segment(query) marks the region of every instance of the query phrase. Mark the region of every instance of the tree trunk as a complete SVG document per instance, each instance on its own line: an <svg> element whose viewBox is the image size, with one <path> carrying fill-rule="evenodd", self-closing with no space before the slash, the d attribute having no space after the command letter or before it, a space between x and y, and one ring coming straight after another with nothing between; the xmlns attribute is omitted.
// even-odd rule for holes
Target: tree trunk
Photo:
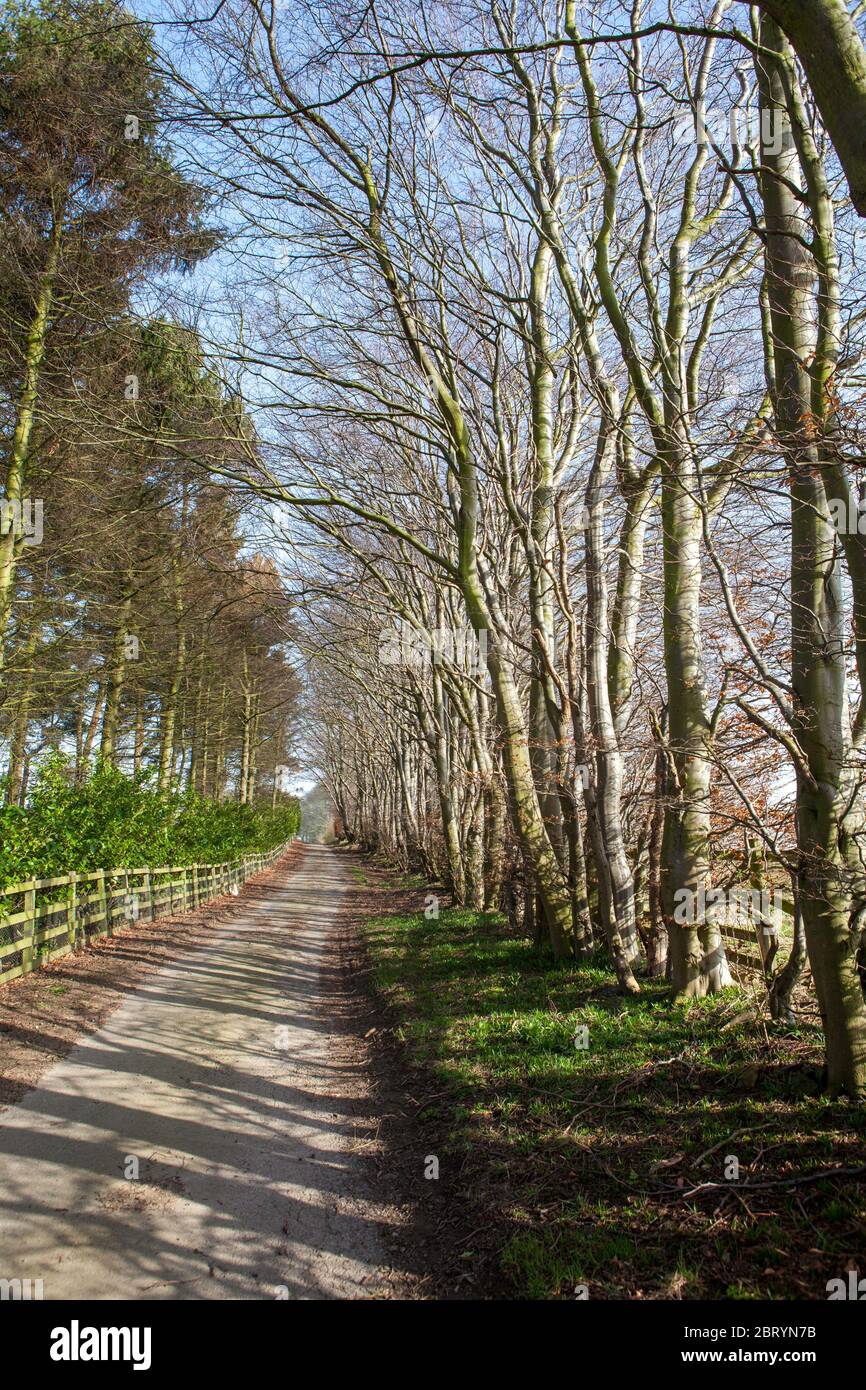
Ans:
<svg viewBox="0 0 866 1390"><path fill-rule="evenodd" d="M76 770L76 782L80 785L84 780L88 770L97 730L100 725L105 695L105 679L103 674L99 680L92 712L83 746L81 762Z"/></svg>
<svg viewBox="0 0 866 1390"><path fill-rule="evenodd" d="M848 181L852 201L860 216L866 216L866 51L855 25L843 0L755 0L759 7L787 35L803 66L820 113L837 153Z"/></svg>
<svg viewBox="0 0 866 1390"><path fill-rule="evenodd" d="M765 19L761 27L762 45L779 53L779 60L757 58L762 113L772 113L783 129L782 148L762 142L762 191L767 223L766 264L772 333L773 401L778 439L790 479L791 513L791 576L792 728L807 763L797 768L797 825L800 862L799 889L807 949L824 1024L827 1048L827 1083L830 1093L866 1094L866 1010L857 965L857 939L852 927L852 892L845 851L855 799L848 794L846 767L851 748L845 662L845 617L836 542L820 472L820 462L810 424L812 397L808 364L815 350L814 267L806 249L808 223L790 185L799 183L800 171L788 119L782 70L786 43L774 22Z"/></svg>
<svg viewBox="0 0 866 1390"><path fill-rule="evenodd" d="M18 401L14 428L7 461L4 504L12 509L23 507L26 472L37 405L40 375L44 356L57 272L62 234L62 214L57 214L52 228L46 263L35 298L33 317L29 325L24 357L22 386ZM4 526L0 528L0 671L3 665L7 633L14 594L14 579L17 555L21 541L20 526L15 524L14 515L3 515Z"/></svg>
<svg viewBox="0 0 866 1390"><path fill-rule="evenodd" d="M144 703L143 696L139 694L136 701L133 759L133 773L136 777L142 771L144 746Z"/></svg>
<svg viewBox="0 0 866 1390"><path fill-rule="evenodd" d="M25 791L27 756L27 736L29 727L33 685L33 669L38 627L36 622L31 618L26 637L22 645L20 656L23 663L17 680L18 696L10 737L9 767L7 791L7 802L11 805L23 804Z"/></svg>
<svg viewBox="0 0 866 1390"><path fill-rule="evenodd" d="M131 595L126 594L121 602L119 623L114 636L106 687L106 696L100 750L101 757L109 761L115 761L118 729L122 694L124 686L127 656L127 630L132 601Z"/></svg>
<svg viewBox="0 0 866 1390"><path fill-rule="evenodd" d="M600 427L595 458L586 494L586 569L587 603L585 654L588 712L594 750L594 813L592 830L599 881L602 886L602 922L622 990L635 993L638 988L633 972L640 963L640 946L635 913L634 881L625 846L621 814L622 758L610 703L608 669L610 635L607 586L604 557L604 489L609 475L613 448L609 421L604 421Z"/></svg>
<svg viewBox="0 0 866 1390"><path fill-rule="evenodd" d="M186 640L183 624L182 602L176 561L174 569L174 604L176 624L176 639L175 656L171 680L162 708L158 781L159 789L163 791L171 788L179 696L186 663Z"/></svg>
<svg viewBox="0 0 866 1390"><path fill-rule="evenodd" d="M668 951L668 933L664 920L661 896L661 862L663 831L667 790L667 755L665 747L662 720L651 711L651 718L656 745L654 797L648 846L648 880L649 928L646 947L648 975L652 978L661 978L667 973Z"/></svg>
<svg viewBox="0 0 866 1390"><path fill-rule="evenodd" d="M433 723L428 736L435 768L445 850L447 885L457 903L464 903L466 890L459 823L452 792L451 762L448 737L446 700L440 673L434 664L432 672L433 708Z"/></svg>

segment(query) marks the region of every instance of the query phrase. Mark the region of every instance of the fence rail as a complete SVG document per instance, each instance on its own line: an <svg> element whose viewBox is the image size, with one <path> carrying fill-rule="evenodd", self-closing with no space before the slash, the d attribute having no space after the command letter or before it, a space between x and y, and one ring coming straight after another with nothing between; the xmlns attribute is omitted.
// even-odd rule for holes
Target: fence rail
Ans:
<svg viewBox="0 0 866 1390"><path fill-rule="evenodd" d="M24 881L0 889L0 983L5 983L81 947L94 937L113 935L115 930L142 919L153 921L159 917L193 910L236 888L277 860L288 849L288 842L268 852L218 864L106 869Z"/></svg>
<svg viewBox="0 0 866 1390"><path fill-rule="evenodd" d="M793 901L783 898L781 902L781 910L773 922L754 921L751 925L731 925L722 919L719 924L727 960L734 976L738 981L742 971L758 973L766 977L785 959L778 954L782 946L790 946L793 935Z"/></svg>

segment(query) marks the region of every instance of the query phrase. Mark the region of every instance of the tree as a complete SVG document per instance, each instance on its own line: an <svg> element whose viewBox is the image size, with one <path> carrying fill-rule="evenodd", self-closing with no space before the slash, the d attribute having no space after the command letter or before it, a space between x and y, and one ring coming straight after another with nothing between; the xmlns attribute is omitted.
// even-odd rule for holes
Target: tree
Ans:
<svg viewBox="0 0 866 1390"><path fill-rule="evenodd" d="M42 372L52 338L96 330L146 269L192 266L215 242L203 226L204 192L177 171L159 134L161 87L155 74L152 42L145 26L120 20L126 13L112 0L94 0L83 8L63 0L47 0L43 6L6 8L0 31L0 196L5 214L2 249L4 273L12 279L5 292L17 314L4 365L15 417L6 460L3 534L0 538L0 662L9 624L16 561L25 539L23 514L32 452L39 428Z"/></svg>
<svg viewBox="0 0 866 1390"><path fill-rule="evenodd" d="M846 175L852 200L859 215L866 215L866 50L844 0L756 0L757 5L787 36L803 67L820 112Z"/></svg>

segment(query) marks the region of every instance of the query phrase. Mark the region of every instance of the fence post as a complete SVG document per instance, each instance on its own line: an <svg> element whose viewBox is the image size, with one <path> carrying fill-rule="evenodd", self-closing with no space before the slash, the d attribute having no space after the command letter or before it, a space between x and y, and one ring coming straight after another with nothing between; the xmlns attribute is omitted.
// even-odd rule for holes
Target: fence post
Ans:
<svg viewBox="0 0 866 1390"><path fill-rule="evenodd" d="M36 919L35 915L36 897L35 880L31 880L24 892L24 912L29 916L30 937L25 938L27 944L22 947L22 969L25 974L34 969Z"/></svg>
<svg viewBox="0 0 866 1390"><path fill-rule="evenodd" d="M67 919L68 941L70 949L74 949L76 942L77 892L77 871L72 871L68 876L70 892L67 909Z"/></svg>
<svg viewBox="0 0 866 1390"><path fill-rule="evenodd" d="M72 951L86 945L93 900L101 927L96 933L113 936L116 923L123 927L128 920L135 920L146 911L151 923L157 918L156 881L161 873L168 874L168 895L167 910L171 913L194 909L241 886L277 858L284 846L270 851L247 853L237 859L215 863L166 866L163 870L146 867L131 874L128 866L116 869L99 869L84 875L72 870L61 880L68 888L65 913L68 946ZM23 902L23 922L15 926L16 947L20 952L22 974L31 972L40 962L36 943L38 880L32 878L19 886ZM116 899L122 887L124 908L118 913ZM131 880L140 879L140 888L131 892ZM134 899L134 917L130 915L130 899ZM177 903L176 886L180 889L181 904ZM0 969L0 978L9 973ZM96 886L88 892L91 882Z"/></svg>
<svg viewBox="0 0 866 1390"><path fill-rule="evenodd" d="M111 936L111 916L106 891L106 887L105 870L100 869L98 872L97 883L97 891L100 908L103 915L102 919L103 923L102 930Z"/></svg>
<svg viewBox="0 0 866 1390"><path fill-rule="evenodd" d="M777 927L774 923L763 920L757 925L758 944L765 976L769 979L772 974L773 965L779 948L779 935Z"/></svg>

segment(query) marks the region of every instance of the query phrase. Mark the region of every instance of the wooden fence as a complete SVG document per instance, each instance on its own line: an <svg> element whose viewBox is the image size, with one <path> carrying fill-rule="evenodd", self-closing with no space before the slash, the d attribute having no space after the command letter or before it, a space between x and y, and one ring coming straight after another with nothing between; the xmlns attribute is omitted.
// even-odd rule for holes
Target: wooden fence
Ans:
<svg viewBox="0 0 866 1390"><path fill-rule="evenodd" d="M24 881L0 890L0 983L7 982L83 946L94 937L108 935L143 918L152 921L161 916L190 911L236 888L271 864L289 847L285 844L265 854L254 854L226 863L174 867L105 869L87 873Z"/></svg>
<svg viewBox="0 0 866 1390"><path fill-rule="evenodd" d="M793 902L782 897L780 913L774 922L767 922L757 919L752 923L731 925L723 920L719 923L727 960L735 979L739 980L743 972L752 973L756 972L767 977L785 961L785 947L790 948L793 937Z"/></svg>

